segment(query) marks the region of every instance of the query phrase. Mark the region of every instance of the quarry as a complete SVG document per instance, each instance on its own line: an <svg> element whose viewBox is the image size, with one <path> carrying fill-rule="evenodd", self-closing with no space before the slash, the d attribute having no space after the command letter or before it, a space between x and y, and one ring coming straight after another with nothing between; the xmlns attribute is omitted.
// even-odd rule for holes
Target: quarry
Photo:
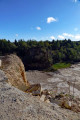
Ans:
<svg viewBox="0 0 80 120"><path fill-rule="evenodd" d="M38 70L33 71L29 71L25 72L25 69L23 64L21 60L18 56L12 54L6 56L1 60L2 62L0 73L0 120L46 120L80 120L80 73L80 63L75 64L73 65L69 68L61 69L55 72L51 72L37 71Z"/></svg>

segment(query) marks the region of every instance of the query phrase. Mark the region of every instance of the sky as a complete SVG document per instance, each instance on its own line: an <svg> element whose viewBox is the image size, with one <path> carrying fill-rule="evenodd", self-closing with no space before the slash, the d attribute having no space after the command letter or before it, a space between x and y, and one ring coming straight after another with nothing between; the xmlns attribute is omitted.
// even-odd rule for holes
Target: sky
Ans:
<svg viewBox="0 0 80 120"><path fill-rule="evenodd" d="M80 40L80 0L0 0L0 39L6 39L11 41L22 39L27 40L31 39L40 40L51 40L56 39L54 40L60 39L58 40L68 39L70 38L71 40L76 41Z"/></svg>

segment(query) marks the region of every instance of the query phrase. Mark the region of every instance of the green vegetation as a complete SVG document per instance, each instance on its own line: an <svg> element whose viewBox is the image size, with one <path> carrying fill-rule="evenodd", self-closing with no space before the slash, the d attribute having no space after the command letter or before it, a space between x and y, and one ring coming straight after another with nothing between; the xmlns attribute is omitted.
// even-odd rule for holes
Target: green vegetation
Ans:
<svg viewBox="0 0 80 120"><path fill-rule="evenodd" d="M80 41L71 41L70 39L66 40L67 39L63 40L59 40L55 41L56 40L51 41L45 40L47 41L42 41L30 40L26 41L22 40L23 39L17 41L16 39L14 42L10 42L8 39L8 41L5 39L0 39L0 53L1 57L3 55L14 53L18 55L22 60L25 66L26 70L43 70L56 71L54 70L67 67L71 66L69 65L76 62L80 62Z"/></svg>
<svg viewBox="0 0 80 120"><path fill-rule="evenodd" d="M60 69L70 67L72 65L69 63L57 63L53 65L53 67L52 65L53 69L57 70Z"/></svg>
<svg viewBox="0 0 80 120"><path fill-rule="evenodd" d="M71 63L56 63L52 65L52 66L45 70L46 71L48 72L51 71L53 72L59 70L57 69L67 68L71 66Z"/></svg>

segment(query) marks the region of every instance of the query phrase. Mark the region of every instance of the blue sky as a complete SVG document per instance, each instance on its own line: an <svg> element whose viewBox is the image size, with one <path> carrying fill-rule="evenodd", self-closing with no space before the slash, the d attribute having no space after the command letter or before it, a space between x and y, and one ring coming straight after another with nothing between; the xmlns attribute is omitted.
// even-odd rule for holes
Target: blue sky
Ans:
<svg viewBox="0 0 80 120"><path fill-rule="evenodd" d="M14 39L24 39L26 40L31 39L42 40L63 39L67 38L66 39L70 38L72 40L80 40L80 1L78 0L0 0L0 36L1 40L3 38L8 39L12 41L14 41Z"/></svg>

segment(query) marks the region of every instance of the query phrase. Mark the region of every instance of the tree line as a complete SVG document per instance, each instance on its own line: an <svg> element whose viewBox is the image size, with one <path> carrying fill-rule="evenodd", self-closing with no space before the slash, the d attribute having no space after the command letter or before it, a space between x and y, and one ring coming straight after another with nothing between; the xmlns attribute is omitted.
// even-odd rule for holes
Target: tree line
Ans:
<svg viewBox="0 0 80 120"><path fill-rule="evenodd" d="M52 65L56 63L62 63L60 62L71 63L80 62L80 41L71 41L70 39L66 40L67 39L63 40L58 40L54 41L56 40L48 41L49 40L43 41L30 40L24 41L26 40L21 39L17 41L18 40L14 40L14 42L10 42L10 40L2 39L0 39L0 53L1 57L3 55L11 54L12 53L16 53L22 60L25 66L26 70L35 70L33 69L42 70L51 68Z"/></svg>

